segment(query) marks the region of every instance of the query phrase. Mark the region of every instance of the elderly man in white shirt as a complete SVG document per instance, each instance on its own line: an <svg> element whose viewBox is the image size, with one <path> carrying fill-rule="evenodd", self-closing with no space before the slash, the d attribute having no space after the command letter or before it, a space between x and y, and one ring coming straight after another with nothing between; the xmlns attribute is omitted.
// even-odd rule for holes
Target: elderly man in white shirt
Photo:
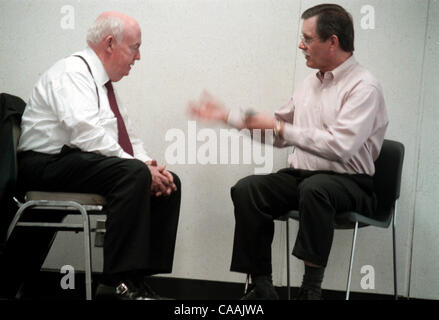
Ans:
<svg viewBox="0 0 439 320"><path fill-rule="evenodd" d="M145 282L146 276L158 273L167 273L172 271L173 258L180 205L180 182L177 176L151 158L145 150L142 143L134 134L125 110L116 97L112 84L128 75L136 60L140 60L141 30L136 20L118 12L108 12L101 14L88 31L86 49L59 61L41 76L34 88L22 118L22 132L18 148L20 189L74 192L86 192L102 194L107 200L106 211L107 215L104 251L104 274L96 294L97 298L114 299L157 299L161 298Z"/></svg>

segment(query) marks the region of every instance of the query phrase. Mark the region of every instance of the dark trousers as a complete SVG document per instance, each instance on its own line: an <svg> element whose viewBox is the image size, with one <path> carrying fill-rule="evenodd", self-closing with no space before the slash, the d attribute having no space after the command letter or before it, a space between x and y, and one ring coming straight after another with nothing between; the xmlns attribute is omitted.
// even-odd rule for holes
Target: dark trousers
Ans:
<svg viewBox="0 0 439 320"><path fill-rule="evenodd" d="M108 157L97 154L64 147L61 153L56 155L50 155L33 152L24 152L19 154L19 171L18 182L22 190L33 190L96 193L104 196L108 202L104 209L107 216L104 246L104 274L108 275L133 271L142 271L147 274L168 273L172 271L173 260L180 205L181 191L181 184L178 176L172 173L177 190L169 196L156 197L150 195L152 178L148 167L142 162L136 159L123 159L116 157Z"/></svg>
<svg viewBox="0 0 439 320"><path fill-rule="evenodd" d="M317 265L326 266L333 240L334 226L334 218L337 213L352 210L371 216L376 206L376 199L373 189L373 180L371 176L341 174L325 171L309 171L287 168L268 175L254 175L241 179L231 190L231 195L234 205L235 223L235 229L231 271L260 275L272 273L271 257L271 247L274 231L274 223L273 219L293 209L298 209L300 214L299 228L293 251L293 255L300 259Z"/></svg>

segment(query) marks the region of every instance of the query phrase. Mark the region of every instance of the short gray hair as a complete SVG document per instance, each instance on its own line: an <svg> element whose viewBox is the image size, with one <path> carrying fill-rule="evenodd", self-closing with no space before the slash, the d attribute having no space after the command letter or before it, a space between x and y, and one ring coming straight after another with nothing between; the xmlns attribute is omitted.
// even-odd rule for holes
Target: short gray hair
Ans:
<svg viewBox="0 0 439 320"><path fill-rule="evenodd" d="M96 20L90 27L87 32L87 44L97 44L107 36L111 34L115 37L117 43L121 43L123 38L124 28L124 22L120 18L112 16L105 17L101 17Z"/></svg>

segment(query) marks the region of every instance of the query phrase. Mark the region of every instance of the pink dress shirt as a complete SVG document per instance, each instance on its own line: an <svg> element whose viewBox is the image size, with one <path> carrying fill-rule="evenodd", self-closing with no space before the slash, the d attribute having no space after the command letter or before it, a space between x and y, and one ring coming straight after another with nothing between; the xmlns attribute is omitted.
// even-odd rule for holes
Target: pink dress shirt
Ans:
<svg viewBox="0 0 439 320"><path fill-rule="evenodd" d="M310 74L296 90L288 103L275 112L275 117L285 122L283 137L274 140L273 144L278 147L293 146L293 150L288 159L291 168L310 170L327 170L340 173L373 175L375 171L374 163L380 152L388 124L388 119L382 89L376 79L351 56L334 70L324 73ZM242 116L235 112L230 112L228 123L242 128Z"/></svg>

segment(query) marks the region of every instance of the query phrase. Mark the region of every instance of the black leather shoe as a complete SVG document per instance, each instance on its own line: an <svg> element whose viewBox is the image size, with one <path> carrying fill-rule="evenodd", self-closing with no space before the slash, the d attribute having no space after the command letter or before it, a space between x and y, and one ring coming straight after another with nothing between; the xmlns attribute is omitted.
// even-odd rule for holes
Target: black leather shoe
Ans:
<svg viewBox="0 0 439 320"><path fill-rule="evenodd" d="M103 284L99 284L96 290L95 299L98 300L156 300L145 294L139 288L130 281L124 281L115 286L111 286Z"/></svg>
<svg viewBox="0 0 439 320"><path fill-rule="evenodd" d="M323 300L321 292L321 290L314 290L306 288L302 286L302 287L299 288L299 291L297 296L295 300Z"/></svg>
<svg viewBox="0 0 439 320"><path fill-rule="evenodd" d="M247 292L245 294L240 300L279 300L278 294L277 293L275 289L271 283L264 283L262 284L258 283L256 284L251 284L248 288Z"/></svg>
<svg viewBox="0 0 439 320"><path fill-rule="evenodd" d="M166 297L163 297L156 293L147 283L145 277L141 282L140 280L139 290L143 296L145 296L151 299L152 300L174 300L174 299Z"/></svg>

